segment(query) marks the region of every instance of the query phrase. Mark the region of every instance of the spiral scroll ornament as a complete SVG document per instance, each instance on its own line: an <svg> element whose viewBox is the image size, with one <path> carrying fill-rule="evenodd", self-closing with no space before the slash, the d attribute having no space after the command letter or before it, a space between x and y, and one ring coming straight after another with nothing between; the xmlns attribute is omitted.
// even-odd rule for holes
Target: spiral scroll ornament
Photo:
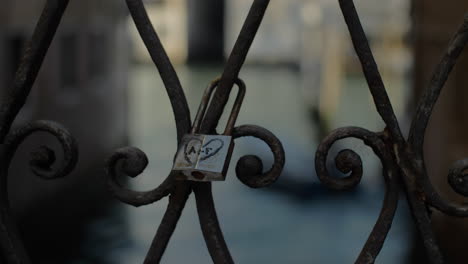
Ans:
<svg viewBox="0 0 468 264"><path fill-rule="evenodd" d="M36 121L14 130L10 129L19 112L23 107L35 81L46 54L68 4L69 0L47 0L31 39L28 43L14 78L12 88L8 90L0 108L0 158L1 162L0 167L0 263L3 258L7 263L18 264L30 263L29 257L21 240L14 217L11 212L8 196L8 173L11 161L22 142L31 135L37 132L47 133L57 139L62 149L62 160L57 161L55 151L47 146L41 146L31 153L31 159L29 163L32 173L45 180L50 180L64 177L74 169L78 159L78 150L76 142L67 130L59 124L51 121Z"/></svg>
<svg viewBox="0 0 468 264"><path fill-rule="evenodd" d="M234 263L226 244L217 219L210 183L199 183L175 180L178 172L172 171L158 187L150 191L144 192L133 191L123 186L118 180L120 175L135 177L142 173L148 163L148 159L142 150L131 147L127 147L117 150L108 160L106 166L108 187L116 198L125 203L135 206L148 205L169 195L169 204L146 258L144 263L159 263L173 233L188 198L193 190L196 199L201 228L212 259L216 263ZM180 144L182 137L191 130L190 113L185 95L177 75L149 19L142 0L126 0L131 15L153 61L160 74L171 102L176 123L178 144ZM239 80L238 76L270 0L255 0L252 5L239 37L229 58L221 78L214 81L218 84L207 113L202 121L202 129L201 134L216 134L216 127L229 97L233 85ZM264 141L272 150L275 160L271 169L264 173L261 160L254 156L243 156L236 165L236 173L241 182L252 188L266 187L276 181L281 173L285 161L284 152L281 142L269 131L261 127L249 125L234 128L233 138L252 136Z"/></svg>
<svg viewBox="0 0 468 264"><path fill-rule="evenodd" d="M399 189L404 190L417 228L424 244L430 263L444 263L444 259L432 231L430 213L427 207L433 207L449 215L461 217L468 217L468 207L447 202L436 192L428 177L424 162L423 150L424 136L433 108L447 79L457 60L468 42L468 15L452 40L446 53L437 67L428 88L421 99L412 123L408 139L403 136L366 37L357 12L352 0L338 0L350 33L353 44L361 63L363 71L378 112L386 125L385 131L377 133L354 127L338 129L323 140L316 153L316 171L321 182L330 188L338 190L347 190L355 187L360 182L363 168L360 157L353 150L344 150L339 153L335 160L336 167L347 176L339 179L331 177L326 166L327 155L332 145L338 140L350 137L359 139L372 149L382 162L386 188L384 203L379 218L358 258L356 263L374 263L382 247L392 222L397 204ZM455 163L449 174L448 180L453 189L461 195L468 196L468 177L466 171L468 167L468 162L465 160Z"/></svg>

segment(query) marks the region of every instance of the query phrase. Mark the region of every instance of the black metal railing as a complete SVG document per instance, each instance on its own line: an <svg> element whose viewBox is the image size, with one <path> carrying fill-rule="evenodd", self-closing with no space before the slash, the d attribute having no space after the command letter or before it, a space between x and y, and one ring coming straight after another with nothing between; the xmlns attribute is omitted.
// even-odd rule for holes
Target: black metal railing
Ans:
<svg viewBox="0 0 468 264"><path fill-rule="evenodd" d="M432 208L453 216L462 217L468 216L468 207L453 204L443 200L434 189L427 176L422 148L426 127L435 103L447 78L457 59L468 42L468 16L451 42L447 52L436 69L429 86L419 104L407 139L403 136L352 0L339 0L339 2L378 112L387 126L382 132L372 132L362 128L352 127L337 129L324 139L316 152L316 173L324 185L337 190L348 190L359 184L362 176L362 159L352 150L341 150L335 159L336 167L342 172L349 175L343 178L333 178L328 172L326 165L329 150L336 141L351 137L360 139L374 151L383 164L383 174L386 184L385 200L380 215L356 263L374 263L383 245L394 218L400 190L405 193L415 222L425 247L430 263L445 263L433 234L430 217ZM62 145L64 156L59 165L56 164L54 152L45 146L35 152L30 163L33 173L45 179L52 179L65 176L75 168L78 155L76 143L68 132L58 124L50 121L37 121L16 130L11 129L12 124L27 98L66 8L69 0L48 0L16 73L13 86L2 103L0 111L0 254L7 263L31 263L23 245L9 207L7 184L8 171L12 158L20 143L31 134L37 131L45 131L56 137ZM158 187L149 192L137 192L128 189L117 181L118 175L137 176L145 169L148 162L146 155L137 148L127 147L118 150L109 158L106 167L110 191L122 202L135 206L149 205L169 195L169 204L145 259L145 263L159 263L175 229L189 196L194 192L201 228L209 251L214 263L234 263L221 231L215 209L211 183L175 180L177 172L172 171ZM176 123L178 143L191 128L190 110L177 75L148 17L142 0L126 0L130 13L166 88L173 110ZM270 0L254 0L243 27L224 69L214 96L203 121L200 134L216 134L216 127L228 100L230 92L238 76L268 6ZM267 143L274 155L274 165L264 173L262 162L258 157L249 155L241 158L236 165L236 173L241 182L252 188L266 187L277 180L285 164L285 155L281 143L269 130L253 125L242 125L234 129L233 138L253 136ZM468 168L468 160L457 162L449 174L449 184L460 194L468 197L468 184L464 170Z"/></svg>

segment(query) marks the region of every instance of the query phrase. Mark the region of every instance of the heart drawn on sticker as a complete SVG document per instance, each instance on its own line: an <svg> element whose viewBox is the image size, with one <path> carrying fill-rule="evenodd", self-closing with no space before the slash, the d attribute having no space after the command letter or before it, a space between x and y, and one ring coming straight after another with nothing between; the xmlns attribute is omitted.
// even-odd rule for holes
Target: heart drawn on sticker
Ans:
<svg viewBox="0 0 468 264"><path fill-rule="evenodd" d="M192 165L196 163L202 146L202 141L199 139L194 138L185 144L184 149L184 157L187 162L191 165Z"/></svg>
<svg viewBox="0 0 468 264"><path fill-rule="evenodd" d="M215 138L210 140L205 144L204 144L201 151L202 155L200 159L201 161L206 160L216 155L224 146L224 141L218 138Z"/></svg>

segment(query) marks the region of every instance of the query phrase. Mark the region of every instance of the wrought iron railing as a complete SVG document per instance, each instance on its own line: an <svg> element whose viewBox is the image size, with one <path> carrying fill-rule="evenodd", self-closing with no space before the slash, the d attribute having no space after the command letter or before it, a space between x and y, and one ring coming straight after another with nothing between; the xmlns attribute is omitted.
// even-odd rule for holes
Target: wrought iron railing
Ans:
<svg viewBox="0 0 468 264"><path fill-rule="evenodd" d="M383 174L386 184L386 192L381 213L356 263L374 263L383 245L394 218L400 189L405 193L415 222L425 247L430 263L445 263L433 234L430 217L432 208L457 217L468 217L468 207L453 204L442 199L432 186L428 178L424 162L423 149L424 136L431 112L445 82L457 59L468 42L468 15L450 44L449 49L436 69L429 86L419 104L407 139L403 136L352 0L339 0L350 33L378 112L386 124L384 131L376 133L357 127L348 127L335 130L319 145L316 155L316 171L319 178L328 187L338 190L348 190L359 184L362 174L362 159L352 150L341 150L335 159L336 166L342 172L349 175L343 178L333 178L327 170L326 163L329 150L336 141L351 137L360 139L374 151L383 164ZM56 166L54 151L44 146L35 152L30 163L33 173L45 179L52 179L65 176L75 168L78 156L76 142L67 131L58 124L50 121L37 121L15 130L11 129L12 124L27 98L66 8L69 0L47 0L44 9L15 76L13 86L2 103L0 110L0 254L7 263L31 263L23 245L9 207L7 184L8 172L11 160L20 143L31 134L37 131L45 131L56 137L62 145L65 158ZM146 257L145 263L159 263L178 222L189 196L194 192L201 228L209 251L214 263L233 263L218 222L210 183L204 182L178 181L174 171L154 190L147 192L138 192L127 189L117 181L117 175L137 176L144 170L148 162L146 155L138 148L128 147L117 150L108 160L106 166L110 190L122 202L136 206L149 205L169 195L169 204ZM126 0L128 8L142 38L162 78L172 105L176 123L178 143L191 128L190 111L182 88L176 73L148 17L142 0ZM268 6L270 0L254 0L238 39L224 69L214 96L203 120L200 134L216 134L216 127L229 97L233 84L237 81L239 73ZM264 174L261 160L255 156L244 156L236 164L236 173L241 182L252 188L266 187L277 180L285 163L284 151L280 142L269 130L253 125L245 125L234 128L233 138L253 136L267 143L274 155L274 165ZM457 162L449 174L449 182L456 192L468 197L468 183L465 171L468 167L468 160Z"/></svg>

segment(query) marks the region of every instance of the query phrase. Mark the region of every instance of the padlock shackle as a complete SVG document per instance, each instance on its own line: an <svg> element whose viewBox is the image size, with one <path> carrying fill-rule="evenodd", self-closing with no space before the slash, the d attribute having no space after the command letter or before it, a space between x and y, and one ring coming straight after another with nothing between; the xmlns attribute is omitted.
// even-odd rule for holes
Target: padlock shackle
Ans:
<svg viewBox="0 0 468 264"><path fill-rule="evenodd" d="M233 107L225 128L223 135L232 135L233 130L239 114L245 95L246 91L246 86L244 82L244 81L239 78L235 79L235 83L238 87L238 93L234 102Z"/></svg>
<svg viewBox="0 0 468 264"><path fill-rule="evenodd" d="M195 134L199 132L206 110L212 94L214 90L219 82L219 78L215 79L217 80L212 81L208 87L205 90L193 124L191 131L191 134Z"/></svg>
<svg viewBox="0 0 468 264"><path fill-rule="evenodd" d="M239 78L235 79L235 83L238 87L238 93L235 101L224 132L223 135L231 135L235 125L246 91L246 87L244 82ZM208 104L212 96L214 90L218 85L220 81L220 78L215 79L217 80L212 81L208 87L206 88L196 115L192 129L190 134L196 134L200 129L202 121L205 115Z"/></svg>

